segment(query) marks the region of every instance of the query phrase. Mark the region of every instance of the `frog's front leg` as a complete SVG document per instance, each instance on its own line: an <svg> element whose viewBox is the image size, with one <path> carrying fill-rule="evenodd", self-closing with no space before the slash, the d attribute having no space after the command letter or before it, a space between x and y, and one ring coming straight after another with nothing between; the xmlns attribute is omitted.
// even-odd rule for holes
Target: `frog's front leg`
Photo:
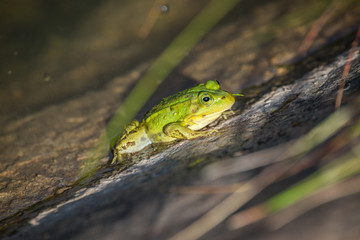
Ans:
<svg viewBox="0 0 360 240"><path fill-rule="evenodd" d="M167 136L179 139L191 139L209 135L214 132L218 132L216 130L200 131L195 131L189 128L182 123L180 122L176 122L168 124L164 127L164 132Z"/></svg>

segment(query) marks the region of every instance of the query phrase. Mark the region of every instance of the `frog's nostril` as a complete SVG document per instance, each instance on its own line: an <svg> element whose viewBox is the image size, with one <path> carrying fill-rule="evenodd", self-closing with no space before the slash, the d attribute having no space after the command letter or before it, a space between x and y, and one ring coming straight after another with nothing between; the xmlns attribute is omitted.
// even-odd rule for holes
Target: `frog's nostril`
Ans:
<svg viewBox="0 0 360 240"><path fill-rule="evenodd" d="M225 99L227 97L225 96L224 96L220 99Z"/></svg>

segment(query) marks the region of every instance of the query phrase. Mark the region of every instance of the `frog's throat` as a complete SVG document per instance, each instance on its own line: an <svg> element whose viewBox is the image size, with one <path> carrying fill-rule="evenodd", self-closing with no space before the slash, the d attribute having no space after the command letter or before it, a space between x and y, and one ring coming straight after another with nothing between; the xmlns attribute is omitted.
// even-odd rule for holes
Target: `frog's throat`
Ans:
<svg viewBox="0 0 360 240"><path fill-rule="evenodd" d="M194 115L185 120L186 124L188 125L191 130L198 130L206 126L217 119L219 117L220 117L223 112L224 111L220 111L209 114L203 115Z"/></svg>

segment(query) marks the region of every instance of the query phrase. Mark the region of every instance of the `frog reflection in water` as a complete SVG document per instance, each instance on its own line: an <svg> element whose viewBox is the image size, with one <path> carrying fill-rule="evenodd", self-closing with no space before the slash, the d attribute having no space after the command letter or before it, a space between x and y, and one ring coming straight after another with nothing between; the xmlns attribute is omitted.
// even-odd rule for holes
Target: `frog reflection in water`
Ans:
<svg viewBox="0 0 360 240"><path fill-rule="evenodd" d="M114 156L112 163L120 162L123 154L133 153L139 151L152 143L169 142L181 139L191 139L209 135L217 130L210 130L198 131L217 119L221 116L223 112L231 108L235 101L234 96L242 94L232 94L220 89L219 82L215 80L210 80L205 84L199 84L198 86L184 90L164 99L157 105L147 112L140 124L137 120L130 123L126 128L114 147Z"/></svg>

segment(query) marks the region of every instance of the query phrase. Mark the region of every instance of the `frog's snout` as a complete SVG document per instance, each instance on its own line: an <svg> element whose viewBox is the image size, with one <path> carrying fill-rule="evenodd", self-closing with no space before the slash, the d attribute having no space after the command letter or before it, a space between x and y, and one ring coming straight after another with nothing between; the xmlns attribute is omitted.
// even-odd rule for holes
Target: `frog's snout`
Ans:
<svg viewBox="0 0 360 240"><path fill-rule="evenodd" d="M235 99L234 96L231 95L231 94L227 94L222 97L220 98L223 100L227 102L229 102L233 104L235 103Z"/></svg>

